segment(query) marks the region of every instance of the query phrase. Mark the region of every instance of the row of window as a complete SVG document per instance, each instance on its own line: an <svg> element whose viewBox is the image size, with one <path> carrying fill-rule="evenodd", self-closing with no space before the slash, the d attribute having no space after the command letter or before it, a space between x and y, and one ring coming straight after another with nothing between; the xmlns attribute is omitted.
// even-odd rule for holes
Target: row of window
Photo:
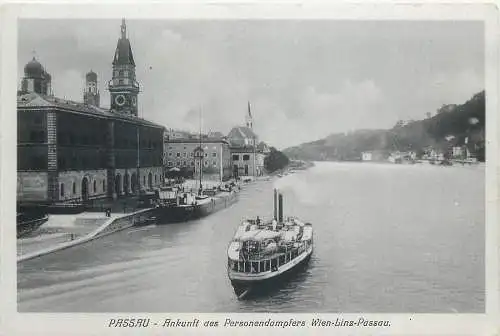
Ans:
<svg viewBox="0 0 500 336"><path fill-rule="evenodd" d="M27 128L43 128L46 120L45 113L41 112L30 112L32 113L20 114L18 116L18 124L19 126L23 126Z"/></svg>
<svg viewBox="0 0 500 336"><path fill-rule="evenodd" d="M176 161L175 164L177 166L181 166L185 167L190 166L192 167L195 166L195 162L193 161L189 161L183 160L185 161ZM172 161L168 161L167 165L170 167L172 167L174 166L174 162ZM211 164L210 163L207 159L207 161L204 161L204 166L207 167ZM212 166L216 167L218 163L216 160L213 160L212 162Z"/></svg>
<svg viewBox="0 0 500 336"><path fill-rule="evenodd" d="M114 73L114 77L128 77L129 75L129 71L127 70L115 70Z"/></svg>
<svg viewBox="0 0 500 336"><path fill-rule="evenodd" d="M188 158L188 153L186 152L180 153L182 152L177 152L176 155L177 158L180 158L182 153L182 157L186 158L187 156ZM169 157L173 157L173 154L175 153L169 152L168 155ZM194 157L194 153L192 152L190 152L189 155L189 157ZM212 155L212 157L217 157L217 153L215 152L213 152ZM204 157L208 157L209 153L204 152Z"/></svg>
<svg viewBox="0 0 500 336"><path fill-rule="evenodd" d="M168 150L172 150L175 148L172 146L168 146ZM213 146L212 148L213 150L217 150L217 146ZM207 150L208 150L208 146L206 146L202 149ZM187 146L184 146L183 149L186 150L187 150Z"/></svg>
<svg viewBox="0 0 500 336"><path fill-rule="evenodd" d="M69 194L67 196L76 196L77 193L77 189L76 182L72 182L72 186L71 193L67 193ZM62 198L66 196L65 187L65 183L61 183L60 186L60 197ZM106 192L106 181L104 178L101 183L101 188L103 193ZM97 182L98 181L94 180L92 186L92 190L95 195L97 192Z"/></svg>
<svg viewBox="0 0 500 336"><path fill-rule="evenodd" d="M76 182L72 182L72 186L71 191L66 194L65 185L64 183L60 183L60 197L63 198L66 196L71 196L76 197L77 193L77 187ZM90 190L90 185L87 185L88 191L92 191L94 195L98 193L97 187L98 185L97 180L93 180L92 184L92 188ZM104 178L101 182L101 189L102 193L106 193L106 181ZM154 174L154 184L157 184L159 179L158 175ZM146 186L146 177L147 176L143 175L143 186ZM128 187L129 181L126 180L122 182ZM153 179L153 175L150 183L149 187L152 187ZM134 180L131 180L132 184L136 184ZM120 188L121 189L121 184Z"/></svg>
<svg viewBox="0 0 500 336"><path fill-rule="evenodd" d="M83 168L103 168L107 167L107 161L105 156L75 156L77 155L69 157L65 156L58 156L58 169L65 170L71 168L76 168L74 169Z"/></svg>
<svg viewBox="0 0 500 336"><path fill-rule="evenodd" d="M38 126L43 125L43 119L41 115L35 115L33 119L33 124Z"/></svg>
<svg viewBox="0 0 500 336"><path fill-rule="evenodd" d="M121 137L123 138L116 138L115 141L115 148L131 148L136 149L137 147L137 140L134 138ZM139 143L141 143L141 148L148 149L152 149L154 150L161 147L158 146L161 146L161 142L153 141L151 139L147 140L143 140Z"/></svg>
<svg viewBox="0 0 500 336"><path fill-rule="evenodd" d="M64 132L62 131L57 133L57 143L60 145L71 145L98 146L102 146L106 144L106 134L100 134L102 135L83 133L85 134L78 135L72 132Z"/></svg>
<svg viewBox="0 0 500 336"><path fill-rule="evenodd" d="M101 153L77 151L72 153L60 152L58 154L57 162L59 170L68 170L73 169L77 170L107 168L109 164L105 153ZM34 148L24 148L20 147L18 150L17 163L19 170L46 170L48 165L48 159L46 149L45 151ZM121 153L117 152L115 156L115 168L122 168L135 167L137 164L137 158L136 153ZM162 166L162 158L155 153L141 153L140 162L140 167L157 166Z"/></svg>
<svg viewBox="0 0 500 336"><path fill-rule="evenodd" d="M30 157L22 159L19 155L18 158L18 169L21 170L46 170L47 168L48 163L47 156L45 155L34 155Z"/></svg>
<svg viewBox="0 0 500 336"><path fill-rule="evenodd" d="M250 155L246 154L242 155L243 162L244 161L249 161L250 159ZM240 159L240 155L236 154L233 154L232 159L234 161L239 161Z"/></svg>
<svg viewBox="0 0 500 336"><path fill-rule="evenodd" d="M44 131L30 131L29 140L29 142L36 143L44 143L47 141L46 138L46 132Z"/></svg>

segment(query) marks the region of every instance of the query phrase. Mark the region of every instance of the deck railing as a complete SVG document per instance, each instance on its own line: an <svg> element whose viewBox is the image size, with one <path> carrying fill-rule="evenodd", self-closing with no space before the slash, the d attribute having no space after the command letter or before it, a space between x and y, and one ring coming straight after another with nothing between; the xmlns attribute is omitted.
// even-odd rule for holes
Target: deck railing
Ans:
<svg viewBox="0 0 500 336"><path fill-rule="evenodd" d="M279 267L287 264L296 258L304 252L310 247L311 243L310 241L304 241L297 247L295 247L281 254L272 257L272 258L261 260L263 259L253 259L233 261L229 261L229 267L232 271L242 273L250 273L255 274L272 271L277 271Z"/></svg>

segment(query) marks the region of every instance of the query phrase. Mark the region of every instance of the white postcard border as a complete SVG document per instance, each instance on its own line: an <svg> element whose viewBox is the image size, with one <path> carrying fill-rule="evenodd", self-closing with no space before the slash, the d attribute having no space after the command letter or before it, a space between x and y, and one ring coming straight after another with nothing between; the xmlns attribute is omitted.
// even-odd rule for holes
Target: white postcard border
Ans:
<svg viewBox="0 0 500 336"><path fill-rule="evenodd" d="M114 1L103 4L59 4L41 5L35 4L11 5L0 8L2 45L1 54L1 118L0 223L1 306L0 321L0 334L11 335L129 335L145 334L149 335L192 334L249 334L255 331L269 333L303 334L309 332L316 334L358 334L362 335L383 334L454 334L489 335L500 334L498 258L498 177L500 173L498 166L498 121L499 38L498 10L493 3L478 4L464 3L460 4L415 2L376 4L371 1L352 3L330 4L322 2L306 3L220 3L163 3L151 4L132 2L126 4ZM486 59L485 66L487 121L486 131L487 143L486 192L486 314L257 314L179 314L169 313L157 314L121 313L99 314L37 314L17 313L16 260L15 226L9 224L15 222L16 166L16 110L15 101L17 77L17 18L164 18L179 19L183 18L200 19L294 19L399 20L485 20ZM269 317L282 320L301 319L308 321L315 317L357 319L361 316L371 319L390 319L392 328L312 328L308 330L301 328L242 328L164 329L106 328L110 318L143 317L158 320L167 318L208 319L223 321L227 318L253 320L258 318L264 320Z"/></svg>

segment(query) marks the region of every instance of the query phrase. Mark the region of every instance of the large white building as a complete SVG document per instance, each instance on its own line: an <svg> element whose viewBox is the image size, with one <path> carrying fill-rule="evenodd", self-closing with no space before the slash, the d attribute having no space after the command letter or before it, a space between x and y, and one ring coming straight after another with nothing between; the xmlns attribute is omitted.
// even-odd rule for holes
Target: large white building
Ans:
<svg viewBox="0 0 500 336"><path fill-rule="evenodd" d="M228 180L231 176L231 161L229 145L228 141L223 137L218 137L202 135L201 141L199 135L189 135L183 138L177 137L165 141L164 148L164 164L166 167L167 176L169 171L175 170L182 171L184 175L191 176L194 178L199 178L199 164L200 160L196 158L195 152L201 148L202 152L203 179L208 180Z"/></svg>

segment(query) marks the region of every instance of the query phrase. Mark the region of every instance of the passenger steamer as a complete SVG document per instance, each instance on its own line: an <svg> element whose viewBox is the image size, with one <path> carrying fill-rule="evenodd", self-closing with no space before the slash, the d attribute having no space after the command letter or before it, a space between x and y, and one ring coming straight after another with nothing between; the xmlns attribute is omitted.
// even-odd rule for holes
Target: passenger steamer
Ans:
<svg viewBox="0 0 500 336"><path fill-rule="evenodd" d="M228 275L235 292L240 300L259 288L269 286L284 279L309 261L313 251L313 229L312 224L303 222L296 218L290 217L283 220L283 196L274 191L274 219L263 223L259 218L252 220L245 220L238 228L228 248Z"/></svg>

